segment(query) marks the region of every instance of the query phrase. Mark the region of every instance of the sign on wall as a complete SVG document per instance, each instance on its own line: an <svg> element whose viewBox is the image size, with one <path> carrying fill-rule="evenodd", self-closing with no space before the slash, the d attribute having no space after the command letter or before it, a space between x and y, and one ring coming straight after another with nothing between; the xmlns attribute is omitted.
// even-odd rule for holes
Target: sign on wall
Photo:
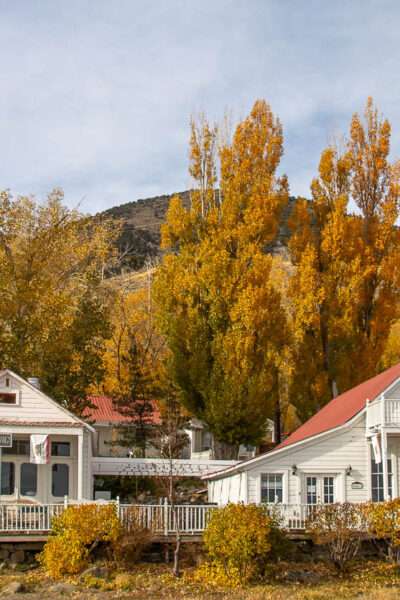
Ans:
<svg viewBox="0 0 400 600"><path fill-rule="evenodd" d="M0 448L10 448L12 447L13 437L11 433L0 433Z"/></svg>
<svg viewBox="0 0 400 600"><path fill-rule="evenodd" d="M351 487L353 489L358 489L356 490L363 489L364 485L362 482L356 481L354 482L352 482Z"/></svg>

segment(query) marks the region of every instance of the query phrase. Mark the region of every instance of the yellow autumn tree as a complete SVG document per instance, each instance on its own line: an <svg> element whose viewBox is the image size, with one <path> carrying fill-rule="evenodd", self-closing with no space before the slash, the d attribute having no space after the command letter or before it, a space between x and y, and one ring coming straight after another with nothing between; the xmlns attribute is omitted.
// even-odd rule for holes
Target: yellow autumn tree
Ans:
<svg viewBox="0 0 400 600"><path fill-rule="evenodd" d="M289 287L295 352L296 374L292 391L302 418L306 418L332 397L375 374L379 369L392 324L398 315L399 299L399 233L395 224L398 217L399 183L398 171L389 163L390 127L388 121L380 118L370 98L363 119L357 114L352 117L349 138L343 151L330 147L322 152L318 176L311 184L312 201L299 200L291 220L292 234L289 244L291 258L296 268Z"/></svg>
<svg viewBox="0 0 400 600"><path fill-rule="evenodd" d="M94 220L74 210L70 210L63 205L63 192L55 189L42 204L31 197L14 197L7 191L0 193L0 368L9 367L24 376L36 375L41 378L43 389L78 413L84 409L86 389L103 377L102 356L105 340L109 335L107 287L104 280L108 267L112 267L115 260L113 242L118 232L118 224L107 221Z"/></svg>
<svg viewBox="0 0 400 600"><path fill-rule="evenodd" d="M172 376L181 391L183 404L193 414L207 423L218 442L214 452L220 456L235 455L238 444L259 442L263 434L267 417L271 415L276 402L278 375L283 366L287 337L286 322L279 292L270 277L273 261L269 251L278 234L280 213L288 200L287 180L275 175L283 152L282 126L266 102L261 100L256 102L249 116L237 125L231 142L219 148L219 173L217 178L216 149L217 130L202 119L199 125L192 123L190 147L190 172L194 181L191 206L187 211L177 196L172 200L162 235L163 246L168 251L156 276L155 291L159 323L172 357Z"/></svg>

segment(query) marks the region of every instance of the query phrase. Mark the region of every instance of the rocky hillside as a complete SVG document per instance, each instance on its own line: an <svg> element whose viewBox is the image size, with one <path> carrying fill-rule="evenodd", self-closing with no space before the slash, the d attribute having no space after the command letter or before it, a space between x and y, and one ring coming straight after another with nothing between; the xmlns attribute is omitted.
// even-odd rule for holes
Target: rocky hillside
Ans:
<svg viewBox="0 0 400 600"><path fill-rule="evenodd" d="M122 267L123 272L141 270L148 259L153 260L161 256L160 245L160 228L165 219L172 194L159 196L145 199L141 199L108 209L102 215L109 216L123 220L123 229L118 243L120 251L123 256ZM277 243L271 248L271 252L278 253L284 253L289 235L288 220L296 199L292 197L282 217L279 237ZM190 191L179 192L185 206L189 206L190 198Z"/></svg>

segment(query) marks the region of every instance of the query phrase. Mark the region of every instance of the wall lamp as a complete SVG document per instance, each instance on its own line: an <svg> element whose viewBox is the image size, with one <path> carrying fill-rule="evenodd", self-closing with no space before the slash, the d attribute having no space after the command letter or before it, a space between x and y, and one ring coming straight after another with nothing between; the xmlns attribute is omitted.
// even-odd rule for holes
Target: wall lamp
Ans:
<svg viewBox="0 0 400 600"><path fill-rule="evenodd" d="M292 468L292 475L297 475L298 468L297 465L292 465L291 470Z"/></svg>
<svg viewBox="0 0 400 600"><path fill-rule="evenodd" d="M345 472L346 476L350 476L352 472L352 467L350 464L345 470Z"/></svg>

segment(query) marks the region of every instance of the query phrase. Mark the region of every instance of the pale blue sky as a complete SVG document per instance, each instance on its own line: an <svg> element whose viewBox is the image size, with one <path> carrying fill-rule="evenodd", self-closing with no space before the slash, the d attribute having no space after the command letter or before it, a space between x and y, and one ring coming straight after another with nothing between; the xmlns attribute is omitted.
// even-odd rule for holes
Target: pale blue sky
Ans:
<svg viewBox="0 0 400 600"><path fill-rule="evenodd" d="M186 189L191 183L186 171L189 115L203 111L213 119L221 119L228 108L235 119L245 116L258 96L266 98L282 121L285 135L285 156L281 168L289 175L291 194L307 194L322 148L334 137L346 132L352 112L363 109L367 95L373 95L381 111L393 122L393 157L400 157L400 3L395 0L201 0L0 0L0 141L1 145L0 188L9 188L15 193L33 193L42 198L53 186L63 187L70 207L80 202L83 210L92 212L139 198Z"/></svg>

